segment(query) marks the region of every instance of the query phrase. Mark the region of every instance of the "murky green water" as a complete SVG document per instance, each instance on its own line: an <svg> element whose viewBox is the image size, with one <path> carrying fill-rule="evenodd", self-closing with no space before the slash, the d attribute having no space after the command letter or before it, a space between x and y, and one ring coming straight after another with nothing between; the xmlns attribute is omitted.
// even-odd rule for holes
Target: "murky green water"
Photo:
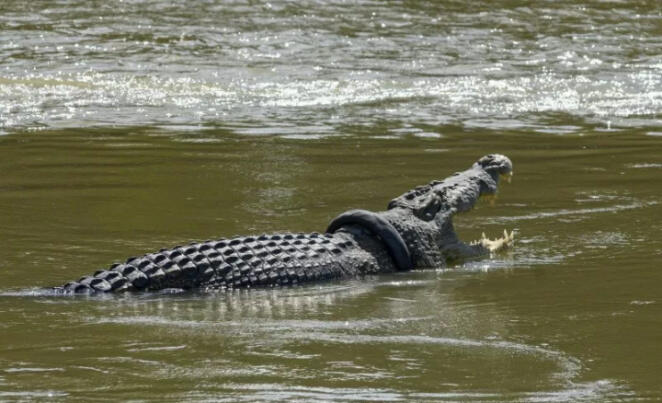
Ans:
<svg viewBox="0 0 662 403"><path fill-rule="evenodd" d="M662 20L660 2L389 2L330 2L24 1L4 0L0 12L0 401L369 401L642 401L662 399L662 294L662 222ZM444 270L427 270L282 289L213 294L132 295L103 298L57 298L34 295L37 288L61 284L126 257L194 240L283 230L322 231L332 217L350 208L384 209L390 199L419 184L446 177L491 151L509 155L515 164L513 183L503 185L496 205L484 204L456 220L457 231L465 241L514 229L518 238L514 251Z"/></svg>
<svg viewBox="0 0 662 403"><path fill-rule="evenodd" d="M168 133L146 130L108 130L104 129L18 134L0 138L3 155L0 206L2 211L1 298L0 390L4 399L50 399L259 400L511 400L623 399L662 396L659 340L662 335L659 263L662 233L659 177L662 167L659 139L635 131L569 136L448 132L442 139L374 139L360 136L314 141L230 136L223 132ZM228 235L286 229L306 231L321 230L336 213L352 207L383 209L387 200L416 184L443 177L490 150L508 152L517 166L513 183L504 186L496 206L485 204L457 220L459 234L466 240L515 228L519 242L513 252L443 271L425 271L277 290L205 295L148 295L100 299L33 297L20 290L63 283L123 257L188 241Z"/></svg>

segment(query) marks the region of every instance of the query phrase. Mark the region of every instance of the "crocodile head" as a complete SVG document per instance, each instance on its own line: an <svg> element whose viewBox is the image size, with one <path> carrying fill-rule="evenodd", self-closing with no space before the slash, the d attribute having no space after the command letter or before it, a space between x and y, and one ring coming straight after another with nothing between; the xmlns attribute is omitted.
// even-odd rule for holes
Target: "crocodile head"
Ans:
<svg viewBox="0 0 662 403"><path fill-rule="evenodd" d="M471 210L481 195L492 195L496 193L500 177L512 175L512 162L506 157L499 154L490 154L481 158L469 169L455 174L442 181L434 181L427 185L420 186L394 199L389 203L387 211L376 213L364 210L350 210L334 218L327 227L327 232L332 233L340 229L354 225L367 230L372 236L376 236L383 241L399 269L406 270L416 267L441 267L449 261L482 255L512 245L513 234L506 234L502 239L490 240L485 237L475 243L465 244L458 239L453 227L452 216L456 213Z"/></svg>
<svg viewBox="0 0 662 403"><path fill-rule="evenodd" d="M511 176L513 171L512 163L508 157L500 154L490 154L481 158L468 170L456 173L442 181L436 180L427 185L417 187L390 201L388 206L389 210L397 208L409 210L415 216L424 221L431 221L449 213L463 212L471 209L482 195L496 195L500 176Z"/></svg>
<svg viewBox="0 0 662 403"><path fill-rule="evenodd" d="M511 245L513 240L513 234L506 233L503 238L492 241L484 237L480 240L471 244L462 243L455 233L452 221L453 214L471 210L481 196L494 196L497 192L500 178L504 176L509 178L513 172L513 165L509 158L500 154L490 154L481 158L468 169L457 173L441 181L437 180L426 185L417 187L392 200L389 204L387 215L395 222L399 222L403 235L414 256L421 264L438 265L440 260L451 260L496 250Z"/></svg>

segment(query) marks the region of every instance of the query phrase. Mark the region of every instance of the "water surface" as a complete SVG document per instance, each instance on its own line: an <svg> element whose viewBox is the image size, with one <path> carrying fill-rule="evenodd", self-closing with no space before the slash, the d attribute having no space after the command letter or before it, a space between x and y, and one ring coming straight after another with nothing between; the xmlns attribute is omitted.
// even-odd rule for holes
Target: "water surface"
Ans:
<svg viewBox="0 0 662 403"><path fill-rule="evenodd" d="M0 400L17 401L546 401L637 401L662 399L660 341L662 337L661 260L662 80L661 9L656 1L622 2L461 2L224 2L123 1L9 2L0 4L0 392ZM515 229L518 244L512 251L447 269L425 270L289 288L208 294L188 293L114 296L106 298L57 298L38 295L38 288L62 284L123 258L190 241L252 233L323 230L334 215L352 208L383 210L389 200L411 188L469 167L478 157L491 152L505 153L515 162L513 184L503 184L496 204L484 203L456 220L457 233L466 241Z"/></svg>
<svg viewBox="0 0 662 403"><path fill-rule="evenodd" d="M527 128L534 131L579 132L584 124L599 127L659 127L662 104L662 12L658 0L629 2L611 1L574 2L476 1L469 6L463 1L297 1L203 1L192 4L187 1L35 1L5 0L0 7L0 61L0 129L87 126L143 125L220 127L237 133L318 136L382 128L383 134L434 133L445 124L476 128Z"/></svg>

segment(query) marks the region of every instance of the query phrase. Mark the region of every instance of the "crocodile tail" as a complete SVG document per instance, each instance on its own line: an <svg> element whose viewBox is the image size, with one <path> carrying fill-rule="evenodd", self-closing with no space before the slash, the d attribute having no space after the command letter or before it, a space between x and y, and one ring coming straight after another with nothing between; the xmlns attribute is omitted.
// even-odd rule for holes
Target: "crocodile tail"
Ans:
<svg viewBox="0 0 662 403"><path fill-rule="evenodd" d="M201 287L222 288L243 288L292 284L315 280L340 277L345 274L346 269L340 261L345 251L354 247L352 242L336 238L330 234L294 234L286 233L225 239L191 244L127 259L124 263L116 263L108 268L51 290L59 294L92 294L114 292L147 290L152 291L170 288L192 289Z"/></svg>
<svg viewBox="0 0 662 403"><path fill-rule="evenodd" d="M76 281L72 281L60 287L53 288L57 293L72 294L92 294L110 292L114 292L144 289L151 283L149 276L134 266L130 265L118 265L107 270L100 270L91 275L82 277Z"/></svg>
<svg viewBox="0 0 662 403"><path fill-rule="evenodd" d="M198 254L190 257L185 254L186 248L179 247L171 250L164 250L139 257L131 257L124 263L115 263L107 269L97 271L93 275L85 276L76 281L70 282L61 287L55 288L56 292L67 294L91 294L113 292L149 290L157 290L171 287L182 288L191 288L207 282L216 274L215 268L220 268L219 262L210 263L215 257Z"/></svg>

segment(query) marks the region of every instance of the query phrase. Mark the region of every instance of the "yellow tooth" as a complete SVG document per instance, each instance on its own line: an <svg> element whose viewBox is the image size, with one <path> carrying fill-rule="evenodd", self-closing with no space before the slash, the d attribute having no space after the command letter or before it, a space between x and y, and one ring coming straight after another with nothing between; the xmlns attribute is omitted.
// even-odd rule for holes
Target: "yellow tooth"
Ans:
<svg viewBox="0 0 662 403"><path fill-rule="evenodd" d="M482 233L480 240L470 243L473 245L480 244L491 252L495 252L501 250L511 248L514 244L514 231L509 232L504 229L503 236L502 238L497 238L493 240L486 237L485 233Z"/></svg>

